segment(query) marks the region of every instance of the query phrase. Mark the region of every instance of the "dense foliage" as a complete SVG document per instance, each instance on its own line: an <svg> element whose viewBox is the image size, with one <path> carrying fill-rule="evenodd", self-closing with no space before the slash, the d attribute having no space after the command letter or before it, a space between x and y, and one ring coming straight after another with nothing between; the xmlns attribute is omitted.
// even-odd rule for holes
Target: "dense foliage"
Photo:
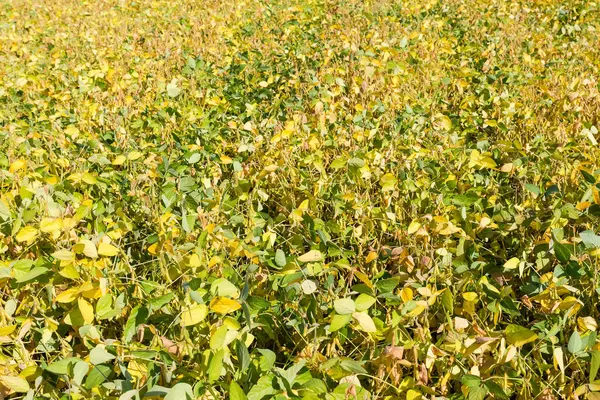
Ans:
<svg viewBox="0 0 600 400"><path fill-rule="evenodd" d="M0 397L68 399L268 399L557 399L561 398L600 399L599 277L600 221L600 4L589 0L409 0L250 0L230 1L208 0L1 0L0 11Z"/></svg>

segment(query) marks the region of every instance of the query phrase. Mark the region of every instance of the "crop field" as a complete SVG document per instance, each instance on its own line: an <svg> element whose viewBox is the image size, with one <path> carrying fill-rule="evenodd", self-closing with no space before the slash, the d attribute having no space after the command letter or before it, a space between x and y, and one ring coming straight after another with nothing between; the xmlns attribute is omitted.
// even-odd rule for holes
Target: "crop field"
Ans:
<svg viewBox="0 0 600 400"><path fill-rule="evenodd" d="M497 399L600 399L600 133L600 2L591 0L0 0L0 399L230 400Z"/></svg>

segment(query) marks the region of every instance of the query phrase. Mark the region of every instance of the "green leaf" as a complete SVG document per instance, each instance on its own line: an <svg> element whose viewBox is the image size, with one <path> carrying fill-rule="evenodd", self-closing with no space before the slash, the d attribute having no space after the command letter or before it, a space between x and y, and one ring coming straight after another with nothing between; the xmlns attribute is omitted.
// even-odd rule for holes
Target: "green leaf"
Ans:
<svg viewBox="0 0 600 400"><path fill-rule="evenodd" d="M477 376L469 374L465 374L460 379L462 384L468 387L476 387L480 385L481 383L481 379Z"/></svg>
<svg viewBox="0 0 600 400"><path fill-rule="evenodd" d="M224 278L217 278L211 285L210 292L215 296L224 296L234 298L239 298L240 292L238 288L228 280Z"/></svg>
<svg viewBox="0 0 600 400"><path fill-rule="evenodd" d="M474 193L471 193L467 194L463 194L455 196L452 200L453 204L462 207L466 207L471 205L478 201L481 197L478 195Z"/></svg>
<svg viewBox="0 0 600 400"><path fill-rule="evenodd" d="M90 367L88 363L84 361L79 361L74 365L73 370L73 380L77 385L81 385L83 381L84 378L89 371Z"/></svg>
<svg viewBox="0 0 600 400"><path fill-rule="evenodd" d="M376 301L377 300L373 297L363 293L358 296L354 301L356 309L356 311L365 311L369 309Z"/></svg>
<svg viewBox="0 0 600 400"><path fill-rule="evenodd" d="M343 314L335 314L332 319L330 325L329 330L330 332L334 332L346 326L351 320L351 314L341 315Z"/></svg>
<svg viewBox="0 0 600 400"><path fill-rule="evenodd" d="M149 313L147 308L142 306L136 306L132 311L126 323L124 331L124 339L125 343L129 343L135 335L137 331L137 327L141 324L147 322L147 320Z"/></svg>
<svg viewBox="0 0 600 400"><path fill-rule="evenodd" d="M589 383L594 382L598 371L600 367L600 351L598 350L594 350L591 355L591 361L589 375Z"/></svg>
<svg viewBox="0 0 600 400"><path fill-rule="evenodd" d="M89 390L100 385L110 377L112 371L112 367L105 365L95 365L89 374L84 384L84 387Z"/></svg>
<svg viewBox="0 0 600 400"><path fill-rule="evenodd" d="M285 267L285 266L287 263L286 256L284 252L280 249L279 248L276 252L275 257L275 264L280 267Z"/></svg>
<svg viewBox="0 0 600 400"><path fill-rule="evenodd" d="M343 370L354 374L366 374L368 373L364 367L358 361L348 358L344 358L340 360L339 365Z"/></svg>
<svg viewBox="0 0 600 400"><path fill-rule="evenodd" d="M467 399L470 400L484 400L488 392L485 387L477 386L475 387L471 387L468 394Z"/></svg>
<svg viewBox="0 0 600 400"><path fill-rule="evenodd" d="M348 160L348 167L358 169L364 167L365 163L366 162L362 159L358 158L352 158Z"/></svg>
<svg viewBox="0 0 600 400"><path fill-rule="evenodd" d="M334 308L337 314L344 315L351 314L356 311L356 307L354 302L352 299L348 298L344 298L342 299L338 299L334 301Z"/></svg>
<svg viewBox="0 0 600 400"><path fill-rule="evenodd" d="M583 344L582 339L578 332L575 330L571 335L569 339L567 348L570 353L574 354L579 352L583 350Z"/></svg>
<svg viewBox="0 0 600 400"><path fill-rule="evenodd" d="M223 364L224 350L218 350L212 357L209 363L208 370L208 380L211 382L218 380L221 375L222 367L223 369Z"/></svg>
<svg viewBox="0 0 600 400"><path fill-rule="evenodd" d="M78 362L83 361L78 358L74 357L69 357L57 361L50 364L46 366L45 370L53 374L60 375L65 375L69 374L71 366L74 366Z"/></svg>
<svg viewBox="0 0 600 400"><path fill-rule="evenodd" d="M18 283L22 283L30 281L48 272L49 270L48 268L44 267L34 267L34 268L25 274L20 276L16 278L16 282Z"/></svg>
<svg viewBox="0 0 600 400"><path fill-rule="evenodd" d="M274 376L271 374L267 374L269 375L262 376L257 382L250 390L247 395L247 400L261 400L266 396L270 396L278 392L274 387Z"/></svg>
<svg viewBox="0 0 600 400"><path fill-rule="evenodd" d="M243 341L237 339L236 344L236 352L238 359L240 372L244 372L249 366L250 364L250 357L247 346L246 345Z"/></svg>
<svg viewBox="0 0 600 400"><path fill-rule="evenodd" d="M587 230L580 233L580 237L586 248L600 248L600 236L596 235L593 231L589 230Z"/></svg>
<svg viewBox="0 0 600 400"><path fill-rule="evenodd" d="M571 246L562 244L559 242L555 240L553 245L555 256L556 254L557 259L563 263L567 263L570 259L572 254L571 251L570 247L573 247Z"/></svg>
<svg viewBox="0 0 600 400"><path fill-rule="evenodd" d="M276 354L272 351L268 349L258 349L258 350L261 354L260 360L259 361L259 365L262 371L270 371L273 367L275 363L276 359Z"/></svg>
<svg viewBox="0 0 600 400"><path fill-rule="evenodd" d="M228 331L228 327L224 325L222 325L214 331L215 332L211 335L209 343L212 350L219 350L223 348L226 338Z"/></svg>
<svg viewBox="0 0 600 400"><path fill-rule="evenodd" d="M182 382L176 384L169 390L167 394L164 398L164 400L191 400L195 399L192 387L187 383L180 383Z"/></svg>
<svg viewBox="0 0 600 400"><path fill-rule="evenodd" d="M542 193L541 192L538 186L531 184L527 183L526 185L525 183L525 188L530 192L538 196Z"/></svg>
<svg viewBox="0 0 600 400"><path fill-rule="evenodd" d="M233 380L230 384L229 389L229 399L232 400L247 400L247 397L240 386L234 381Z"/></svg>
<svg viewBox="0 0 600 400"><path fill-rule="evenodd" d="M108 352L104 347L98 346L91 350L90 355L90 362L93 364L102 364L114 359L116 357L115 356Z"/></svg>
<svg viewBox="0 0 600 400"><path fill-rule="evenodd" d="M484 383L486 389L495 396L496 399L508 400L510 398L509 397L504 390L500 385L492 381L489 380Z"/></svg>

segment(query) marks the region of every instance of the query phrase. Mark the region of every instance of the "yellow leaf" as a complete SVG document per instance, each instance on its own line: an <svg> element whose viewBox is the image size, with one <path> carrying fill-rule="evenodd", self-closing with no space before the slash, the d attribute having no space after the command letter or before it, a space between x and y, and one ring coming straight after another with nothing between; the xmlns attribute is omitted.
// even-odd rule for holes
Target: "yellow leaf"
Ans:
<svg viewBox="0 0 600 400"><path fill-rule="evenodd" d="M444 115L440 115L439 117L438 115L438 122L440 127L447 131L451 130L452 126L452 122L450 118L448 116Z"/></svg>
<svg viewBox="0 0 600 400"><path fill-rule="evenodd" d="M210 309L215 312L221 314L227 314L235 311L241 308L241 306L239 302L235 300L224 297L216 297L211 300L210 305Z"/></svg>
<svg viewBox="0 0 600 400"><path fill-rule="evenodd" d="M16 328L16 325L7 325L9 326L1 327L0 330L0 337L3 336L7 336L14 332Z"/></svg>
<svg viewBox="0 0 600 400"><path fill-rule="evenodd" d="M564 375L565 369L564 360L562 348L560 347L555 347L553 350L553 359L555 368L559 366L561 373L563 373Z"/></svg>
<svg viewBox="0 0 600 400"><path fill-rule="evenodd" d="M127 155L127 159L131 161L134 161L138 159L143 156L143 153L138 151L133 151Z"/></svg>
<svg viewBox="0 0 600 400"><path fill-rule="evenodd" d="M188 264L189 266L193 268L196 268L201 266L201 262L199 256L195 253L194 253L189 257Z"/></svg>
<svg viewBox="0 0 600 400"><path fill-rule="evenodd" d="M407 315L411 317L415 317L423 313L426 309L427 302L418 302L417 306L408 313Z"/></svg>
<svg viewBox="0 0 600 400"><path fill-rule="evenodd" d="M585 317L581 317L577 319L578 326L579 326L581 330L585 332L586 330L595 331L598 327L597 323L593 317L589 316Z"/></svg>
<svg viewBox="0 0 600 400"><path fill-rule="evenodd" d="M26 161L24 160L17 160L10 164L9 171L10 173L14 173L19 170L26 166Z"/></svg>
<svg viewBox="0 0 600 400"><path fill-rule="evenodd" d="M233 161L230 157L223 155L220 158L222 164L231 164Z"/></svg>
<svg viewBox="0 0 600 400"><path fill-rule="evenodd" d="M365 260L367 264L375 260L378 256L376 252L372 251L367 255L366 260Z"/></svg>
<svg viewBox="0 0 600 400"><path fill-rule="evenodd" d="M0 383L7 388L12 392L23 393L27 392L30 388L28 382L24 378L16 376L0 376Z"/></svg>
<svg viewBox="0 0 600 400"><path fill-rule="evenodd" d="M36 238L38 234L38 230L35 228L31 226L27 226L25 227L24 227L17 233L16 238L17 242L26 242L29 244L33 242Z"/></svg>
<svg viewBox="0 0 600 400"><path fill-rule="evenodd" d="M155 255L158 253L158 242L149 246L148 249L147 249L150 254Z"/></svg>
<svg viewBox="0 0 600 400"><path fill-rule="evenodd" d="M148 375L148 369L147 364L144 360L140 359L134 359L128 362L127 370L132 376L138 379L142 379Z"/></svg>
<svg viewBox="0 0 600 400"><path fill-rule="evenodd" d="M467 301L472 301L470 302L477 300L478 297L476 293L474 292L467 292L462 294L463 299Z"/></svg>
<svg viewBox="0 0 600 400"><path fill-rule="evenodd" d="M74 256L75 256L73 252L66 250L60 250L53 253L52 254L53 257L59 260L64 261L70 261L74 260Z"/></svg>
<svg viewBox="0 0 600 400"><path fill-rule="evenodd" d="M98 255L103 256L110 257L115 256L119 253L119 249L116 247L110 244L104 242L100 242L98 248Z"/></svg>
<svg viewBox="0 0 600 400"><path fill-rule="evenodd" d="M124 155L119 155L112 161L112 165L119 166L123 164L124 164L127 159Z"/></svg>
<svg viewBox="0 0 600 400"><path fill-rule="evenodd" d="M86 324L91 324L94 320L94 310L92 305L84 299L79 297L78 302L78 306Z"/></svg>
<svg viewBox="0 0 600 400"><path fill-rule="evenodd" d="M362 331L369 333L372 333L377 331L377 329L373 321L369 315L365 312L354 312L352 315L355 320L357 321L358 325Z"/></svg>
<svg viewBox="0 0 600 400"><path fill-rule="evenodd" d="M405 287L401 290L401 294L400 295L403 302L406 303L411 300L413 299L413 292L411 288L409 287Z"/></svg>
<svg viewBox="0 0 600 400"><path fill-rule="evenodd" d="M317 262L322 260L323 256L321 252L317 250L312 250L308 252L299 257L298 256L298 261L306 263L307 262Z"/></svg>
<svg viewBox="0 0 600 400"><path fill-rule="evenodd" d="M40 223L40 231L46 233L60 232L62 228L62 220L59 218L54 219L50 218L44 218Z"/></svg>
<svg viewBox="0 0 600 400"><path fill-rule="evenodd" d="M407 233L410 235L418 231L421 226L421 224L417 221L412 221L407 230Z"/></svg>
<svg viewBox="0 0 600 400"><path fill-rule="evenodd" d="M56 301L60 303L67 303L71 302L77 298L78 297L79 289L77 288L72 288L66 290L62 292L56 297Z"/></svg>
<svg viewBox="0 0 600 400"><path fill-rule="evenodd" d="M504 268L508 270L515 269L519 267L520 261L518 258L514 257L504 263Z"/></svg>
<svg viewBox="0 0 600 400"><path fill-rule="evenodd" d="M415 390L411 389L406 393L406 400L421 400L423 397L421 393Z"/></svg>
<svg viewBox="0 0 600 400"><path fill-rule="evenodd" d="M506 328L505 332L506 338L509 344L515 345L516 347L520 347L528 343L535 341L539 337L536 333L524 327L517 325L511 324Z"/></svg>
<svg viewBox="0 0 600 400"><path fill-rule="evenodd" d="M182 313L181 322L183 326L192 326L197 324L204 320L208 313L208 307L204 304L197 304Z"/></svg>

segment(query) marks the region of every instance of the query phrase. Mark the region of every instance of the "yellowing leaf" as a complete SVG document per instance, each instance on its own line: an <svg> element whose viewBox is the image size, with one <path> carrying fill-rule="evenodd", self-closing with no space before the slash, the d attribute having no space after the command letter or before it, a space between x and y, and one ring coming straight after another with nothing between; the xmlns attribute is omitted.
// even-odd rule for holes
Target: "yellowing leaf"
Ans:
<svg viewBox="0 0 600 400"><path fill-rule="evenodd" d="M505 329L505 333L506 337L508 343L517 346L515 347L520 347L528 343L535 341L539 337L536 333L524 327L517 325L511 324Z"/></svg>
<svg viewBox="0 0 600 400"><path fill-rule="evenodd" d="M317 250L312 250L298 257L298 261L305 263L310 262L317 262L323 260L323 256L321 252Z"/></svg>
<svg viewBox="0 0 600 400"><path fill-rule="evenodd" d="M241 306L239 302L235 300L224 297L216 297L211 300L210 305L210 310L217 313L222 314L227 314L235 311L241 308Z"/></svg>
<svg viewBox="0 0 600 400"><path fill-rule="evenodd" d="M204 304L196 304L183 312L181 318L181 322L183 326L192 326L197 324L204 320L208 313L208 307Z"/></svg>
<svg viewBox="0 0 600 400"><path fill-rule="evenodd" d="M59 218L54 219L50 218L44 218L40 223L40 231L46 233L60 232L62 228L62 220Z"/></svg>
<svg viewBox="0 0 600 400"><path fill-rule="evenodd" d="M12 392L23 393L27 392L30 388L28 382L24 378L17 376L0 376L0 383L7 388Z"/></svg>
<svg viewBox="0 0 600 400"><path fill-rule="evenodd" d="M336 312L336 313L344 315L345 314L351 314L355 312L356 308L355 303L352 299L348 298L341 298L343 299L338 299L334 301L334 308Z"/></svg>
<svg viewBox="0 0 600 400"><path fill-rule="evenodd" d="M88 172L84 172L86 173L83 173L81 178L83 182L92 185L97 183L97 180L95 176Z"/></svg>
<svg viewBox="0 0 600 400"><path fill-rule="evenodd" d="M84 299L82 298L78 298L78 306L82 316L85 322L85 324L91 324L94 320L94 310L92 305Z"/></svg>
<svg viewBox="0 0 600 400"><path fill-rule="evenodd" d="M96 258L98 257L98 253L95 244L89 240L82 240L74 246L73 247L74 252L78 254L83 254L88 257L91 258Z"/></svg>
<svg viewBox="0 0 600 400"><path fill-rule="evenodd" d="M504 268L508 270L515 269L519 267L520 261L518 258L514 257L504 263Z"/></svg>
<svg viewBox="0 0 600 400"><path fill-rule="evenodd" d="M382 187L382 191L393 191L397 182L397 178L392 174L391 173L387 173L380 178L380 184Z"/></svg>
<svg viewBox="0 0 600 400"><path fill-rule="evenodd" d="M20 229L15 238L19 243L24 242L28 242L26 243L30 244L35 240L38 235L38 230L35 228L31 226L27 226Z"/></svg>
<svg viewBox="0 0 600 400"><path fill-rule="evenodd" d="M98 248L98 255L103 256L110 257L115 256L119 253L119 249L116 247L110 244L104 242L100 242Z"/></svg>
<svg viewBox="0 0 600 400"><path fill-rule="evenodd" d="M60 303L68 303L73 301L78 297L79 289L80 288L71 288L62 292L56 297L56 301Z"/></svg>
<svg viewBox="0 0 600 400"><path fill-rule="evenodd" d="M52 254L53 257L59 260L64 261L73 261L75 256L73 252L66 250L60 250L53 253Z"/></svg>
<svg viewBox="0 0 600 400"><path fill-rule="evenodd" d="M360 329L361 330L368 333L372 333L377 331L377 329L373 321L369 315L365 312L355 312L351 315L357 322Z"/></svg>

